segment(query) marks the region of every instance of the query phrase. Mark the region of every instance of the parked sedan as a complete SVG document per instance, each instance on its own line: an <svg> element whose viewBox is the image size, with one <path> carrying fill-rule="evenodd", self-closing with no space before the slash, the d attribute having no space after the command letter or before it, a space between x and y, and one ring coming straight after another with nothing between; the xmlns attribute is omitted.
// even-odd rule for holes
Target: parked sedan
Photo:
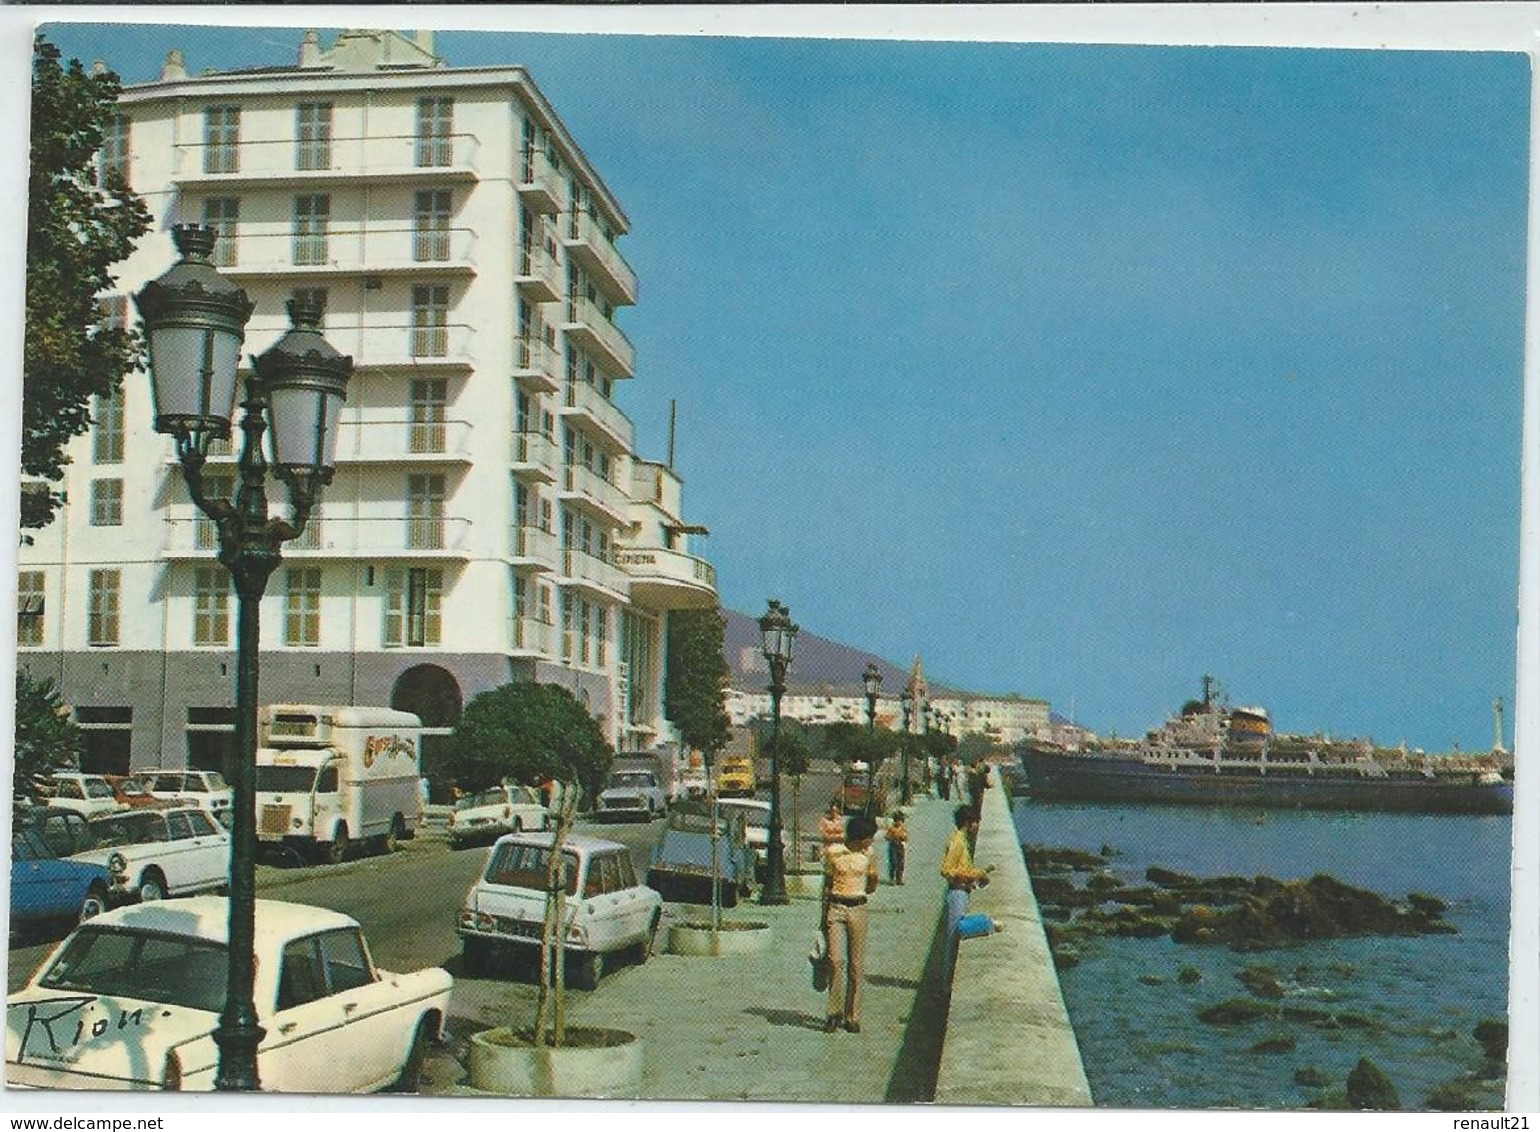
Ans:
<svg viewBox="0 0 1540 1132"><path fill-rule="evenodd" d="M104 867L57 857L43 837L35 828L13 827L10 891L10 925L12 930L63 921L84 922L107 910L111 877Z"/></svg>
<svg viewBox="0 0 1540 1132"><path fill-rule="evenodd" d="M210 1090L213 1086L219 1053L212 1037L227 992L227 902L207 895L171 904L136 905L107 912L74 930L7 1005L6 1080L9 1085L48 1088ZM259 899L255 917L255 1006L265 1036L258 1050L258 1072L263 1090L304 1093L368 1092L388 1087L416 1091L429 1044L440 1037L453 983L447 972L435 967L400 975L376 969L357 921L336 911Z"/></svg>
<svg viewBox="0 0 1540 1132"><path fill-rule="evenodd" d="M527 830L544 831L551 827L551 814L541 801L538 791L533 787L517 785L501 785L466 796L456 802L448 818L448 837L456 849L476 839L494 839L502 834Z"/></svg>
<svg viewBox="0 0 1540 1132"><path fill-rule="evenodd" d="M112 876L113 899L147 901L224 889L229 883L231 837L206 811L191 805L161 809L141 809L95 819L89 823L95 846L75 855L71 859L105 867Z"/></svg>
<svg viewBox="0 0 1540 1132"><path fill-rule="evenodd" d="M218 771L188 770L149 770L141 772L142 779L148 783L151 794L158 799L191 802L213 813L230 810L233 800L233 791Z"/></svg>
<svg viewBox="0 0 1540 1132"><path fill-rule="evenodd" d="M72 811L84 817L90 817L122 810L124 806L118 802L111 787L103 776L73 772L55 772L48 783L53 791L46 801L49 806Z"/></svg>

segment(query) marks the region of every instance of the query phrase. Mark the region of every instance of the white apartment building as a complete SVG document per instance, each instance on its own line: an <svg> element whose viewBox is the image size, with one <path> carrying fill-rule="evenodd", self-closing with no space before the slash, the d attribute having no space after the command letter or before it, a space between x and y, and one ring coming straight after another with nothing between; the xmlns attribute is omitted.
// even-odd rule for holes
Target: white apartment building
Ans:
<svg viewBox="0 0 1540 1132"><path fill-rule="evenodd" d="M1050 706L1047 700L1031 699L1012 694L994 696L947 692L930 696L927 703L950 718L949 731L958 738L971 732L985 735L995 742L1008 745L1029 737L1045 737L1050 731ZM782 698L782 716L812 725L846 722L866 725L867 707L864 689L791 686ZM767 691L733 688L727 692L726 705L731 724L742 727L757 718L769 718L772 699ZM903 730L902 706L896 696L878 696L875 717L878 726L893 730ZM911 711L910 727L915 733L924 729L924 719Z"/></svg>
<svg viewBox="0 0 1540 1132"><path fill-rule="evenodd" d="M628 217L523 67L449 68L433 54L431 33L344 31L329 47L307 32L296 65L196 75L173 50L158 81L126 88L101 161L122 167L156 220L103 302L108 317L133 318L130 295L174 263L169 225L198 221L220 230L215 263L256 301L244 351L262 353L286 330L285 301L300 292L321 293L327 340L356 363L340 425L336 476L300 539L287 544L261 610L261 700L386 705L417 712L431 728L449 729L470 697L517 678L562 684L579 697L621 749L650 747L671 738L661 707L667 611L717 602L713 569L689 549L695 528L680 519L680 481L668 467L636 457L632 424L614 395L637 372L633 348L615 318L637 298L637 277L615 246ZM92 431L71 444L64 510L20 552L19 665L57 682L87 735L86 770L189 764L216 768L232 740L234 604L212 526L192 505L168 438L153 432L149 381L141 374L127 376L121 394L94 405ZM228 490L236 478L228 446L210 459L204 479ZM285 492L269 480L275 513Z"/></svg>

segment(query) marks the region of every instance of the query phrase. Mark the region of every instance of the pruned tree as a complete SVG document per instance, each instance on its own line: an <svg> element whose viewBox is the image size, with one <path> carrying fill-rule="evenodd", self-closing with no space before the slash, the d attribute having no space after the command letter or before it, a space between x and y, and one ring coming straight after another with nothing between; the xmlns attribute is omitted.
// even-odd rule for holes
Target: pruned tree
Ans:
<svg viewBox="0 0 1540 1132"><path fill-rule="evenodd" d="M705 752L709 758L729 743L732 732L724 697L730 678L730 670L724 654L726 619L718 605L707 608L671 611L668 617L664 698L665 716L678 728L682 742L688 748Z"/></svg>
<svg viewBox="0 0 1540 1132"><path fill-rule="evenodd" d="M57 484L68 461L65 445L89 428L92 397L114 393L124 374L143 368L140 338L122 321L103 320L98 301L114 287L113 267L127 257L151 223L143 202L129 187L120 166L98 161L104 134L114 115L121 84L112 72L88 73L77 59L63 64L58 48L39 35L34 39L20 465L23 476ZM54 486L22 491L20 525L24 530L42 528L53 520L64 499Z"/></svg>
<svg viewBox="0 0 1540 1132"><path fill-rule="evenodd" d="M79 764L80 732L51 679L35 679L19 669L16 675L16 724L13 785L17 793L29 793L36 782L56 770L77 768Z"/></svg>

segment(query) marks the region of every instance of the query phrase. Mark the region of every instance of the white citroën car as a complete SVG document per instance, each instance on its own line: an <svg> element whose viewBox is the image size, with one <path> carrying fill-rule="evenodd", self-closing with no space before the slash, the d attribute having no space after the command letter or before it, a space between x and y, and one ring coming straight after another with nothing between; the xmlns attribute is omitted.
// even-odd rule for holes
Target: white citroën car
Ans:
<svg viewBox="0 0 1540 1132"><path fill-rule="evenodd" d="M79 926L54 950L28 984L7 1000L6 1084L36 1088L212 1090L219 1054L212 1036L226 995L228 902L212 896L183 900L134 905L106 912ZM254 998L259 1022L266 1032L258 1051L258 1074L263 1090L305 1093L369 1092L392 1086L415 1091L429 1044L440 1036L453 986L449 973L437 967L400 975L376 969L357 921L332 910L268 900L256 901Z"/></svg>

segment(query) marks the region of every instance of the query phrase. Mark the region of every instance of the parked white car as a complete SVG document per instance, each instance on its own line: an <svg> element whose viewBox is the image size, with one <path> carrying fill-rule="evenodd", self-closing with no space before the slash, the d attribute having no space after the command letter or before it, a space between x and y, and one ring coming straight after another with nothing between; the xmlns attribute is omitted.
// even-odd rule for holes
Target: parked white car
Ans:
<svg viewBox="0 0 1540 1132"><path fill-rule="evenodd" d="M744 816L746 844L756 853L757 871L762 871L766 865L769 840L770 802L752 798L719 798L717 803L722 811L740 813ZM783 825L781 836L783 855L790 851L790 837Z"/></svg>
<svg viewBox="0 0 1540 1132"><path fill-rule="evenodd" d="M590 990L596 986L610 955L630 951L638 963L646 960L661 917L662 896L639 881L630 850L623 844L586 836L569 836L562 841L562 875L567 895L565 934L567 977L576 985ZM491 849L484 870L467 895L458 925L466 971L481 973L501 954L538 955L544 924L548 868L554 839L552 834L505 834Z"/></svg>
<svg viewBox="0 0 1540 1132"><path fill-rule="evenodd" d="M638 819L650 821L665 812L667 805L666 797L655 772L644 769L621 769L613 771L598 798L595 816L601 819Z"/></svg>
<svg viewBox="0 0 1540 1132"><path fill-rule="evenodd" d="M228 908L225 900L204 896L169 904L137 905L102 913L74 930L7 1004L6 1083L14 1087L212 1090L219 1054L212 1037L226 994ZM429 1043L440 1038L452 987L451 976L437 967L399 975L376 969L357 921L332 910L258 899L255 916L255 1002L259 1024L267 1031L258 1051L258 1073L263 1090L302 1093L368 1092L391 1086L415 1092Z"/></svg>
<svg viewBox="0 0 1540 1132"><path fill-rule="evenodd" d="M45 804L55 808L69 810L88 818L102 814L116 813L127 808L123 803L119 802L109 782L101 775L72 772L55 772L50 780L53 792Z"/></svg>
<svg viewBox="0 0 1540 1132"><path fill-rule="evenodd" d="M148 784L150 792L156 799L191 802L213 813L230 810L233 803L233 790L218 771L178 769L174 770L152 769L139 772L139 777Z"/></svg>
<svg viewBox="0 0 1540 1132"><path fill-rule="evenodd" d="M90 820L89 825L94 847L73 855L71 859L104 866L112 877L112 895L115 901L151 901L224 889L229 885L231 837L208 812L196 806L184 805L164 808L141 808Z"/></svg>
<svg viewBox="0 0 1540 1132"><path fill-rule="evenodd" d="M477 839L489 840L509 832L544 831L552 826L551 812L541 802L539 791L533 787L520 785L500 785L468 795L456 801L448 817L447 832L452 845L457 848Z"/></svg>

